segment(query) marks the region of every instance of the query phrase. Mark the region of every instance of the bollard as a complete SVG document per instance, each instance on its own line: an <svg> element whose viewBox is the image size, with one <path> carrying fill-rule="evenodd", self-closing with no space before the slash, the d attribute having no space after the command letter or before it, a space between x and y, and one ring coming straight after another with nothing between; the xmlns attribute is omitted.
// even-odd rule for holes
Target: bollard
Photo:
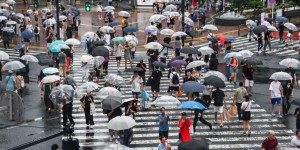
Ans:
<svg viewBox="0 0 300 150"><path fill-rule="evenodd" d="M238 36L240 36L240 25L238 25Z"/></svg>

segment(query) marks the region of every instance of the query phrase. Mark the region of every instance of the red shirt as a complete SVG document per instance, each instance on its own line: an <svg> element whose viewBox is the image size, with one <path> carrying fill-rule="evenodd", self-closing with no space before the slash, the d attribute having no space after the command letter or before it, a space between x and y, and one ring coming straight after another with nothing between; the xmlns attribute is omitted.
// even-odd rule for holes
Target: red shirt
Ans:
<svg viewBox="0 0 300 150"><path fill-rule="evenodd" d="M273 140L269 140L271 139L267 138L263 141L262 146L262 148L265 148L265 150L275 150L278 145L278 142L276 138Z"/></svg>
<svg viewBox="0 0 300 150"><path fill-rule="evenodd" d="M180 119L178 124L179 124L180 127L180 131L179 131L181 135L182 141L183 142L188 141L192 139L190 135L189 126L190 128L191 123L189 119L186 119L184 123L182 120L183 119Z"/></svg>

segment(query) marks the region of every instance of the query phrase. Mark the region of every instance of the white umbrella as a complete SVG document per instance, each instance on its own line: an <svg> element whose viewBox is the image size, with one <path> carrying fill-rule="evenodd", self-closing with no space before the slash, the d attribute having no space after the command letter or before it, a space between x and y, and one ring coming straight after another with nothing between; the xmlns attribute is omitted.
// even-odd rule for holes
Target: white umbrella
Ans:
<svg viewBox="0 0 300 150"><path fill-rule="evenodd" d="M202 55L210 55L215 52L214 51L214 50L208 46L206 46L199 48L198 51L201 52Z"/></svg>
<svg viewBox="0 0 300 150"><path fill-rule="evenodd" d="M184 32L178 31L179 32L175 32L172 36L173 37L179 37L186 36L188 35Z"/></svg>
<svg viewBox="0 0 300 150"><path fill-rule="evenodd" d="M8 62L2 67L6 70L17 70L21 69L25 67L25 65L19 61L11 61L9 62Z"/></svg>
<svg viewBox="0 0 300 150"><path fill-rule="evenodd" d="M133 41L137 44L138 44L138 40L135 36L131 35L127 35L123 38L125 38L127 42Z"/></svg>
<svg viewBox="0 0 300 150"><path fill-rule="evenodd" d="M252 20L246 20L246 25L248 28L252 28L256 26L256 23Z"/></svg>
<svg viewBox="0 0 300 150"><path fill-rule="evenodd" d="M271 26L271 24L267 21L265 21L260 24L266 26Z"/></svg>
<svg viewBox="0 0 300 150"><path fill-rule="evenodd" d="M46 20L42 23L45 24L56 24L57 23L55 19L53 18L51 18Z"/></svg>
<svg viewBox="0 0 300 150"><path fill-rule="evenodd" d="M149 27L148 25L145 29L145 30L150 29L151 30L158 31L158 28L156 26L150 25Z"/></svg>
<svg viewBox="0 0 300 150"><path fill-rule="evenodd" d="M93 58L93 56L89 55L82 55L80 59L81 62L90 62Z"/></svg>
<svg viewBox="0 0 300 150"><path fill-rule="evenodd" d="M94 37L100 39L96 33L91 31L89 31L83 34L85 35L82 36L82 40L86 40L88 38L92 38L93 40Z"/></svg>
<svg viewBox="0 0 300 150"><path fill-rule="evenodd" d="M222 73L218 71L209 71L205 73L204 74L204 78L211 76L215 76L221 78L224 82L228 80L227 79L226 76Z"/></svg>
<svg viewBox="0 0 300 150"><path fill-rule="evenodd" d="M282 60L278 63L281 65L287 67L298 68L300 66L300 62L296 59L292 58L286 58Z"/></svg>
<svg viewBox="0 0 300 150"><path fill-rule="evenodd" d="M284 26L290 30L297 31L298 30L296 26L292 23L285 23Z"/></svg>
<svg viewBox="0 0 300 150"><path fill-rule="evenodd" d="M67 16L63 15L61 15L60 17L59 15L59 20L62 21L67 19Z"/></svg>
<svg viewBox="0 0 300 150"><path fill-rule="evenodd" d="M8 32L13 33L15 32L13 28L11 27L4 27L0 30Z"/></svg>
<svg viewBox="0 0 300 150"><path fill-rule="evenodd" d="M156 106L163 107L178 106L181 104L180 101L176 98L172 96L171 96L163 95L165 96L161 96L156 99L152 104Z"/></svg>
<svg viewBox="0 0 300 150"><path fill-rule="evenodd" d="M115 31L112 27L108 26L103 26L100 28L100 32L101 31L104 33L114 33Z"/></svg>
<svg viewBox="0 0 300 150"><path fill-rule="evenodd" d="M240 54L242 58L246 58L251 57L254 53L248 50L244 50L237 52ZM230 58L229 56L228 58ZM238 57L238 56L237 55L237 57Z"/></svg>
<svg viewBox="0 0 300 150"><path fill-rule="evenodd" d="M115 130L117 131L131 128L135 126L136 124L135 120L132 118L128 116L118 116L114 118L109 121L107 125L108 129Z"/></svg>
<svg viewBox="0 0 300 150"><path fill-rule="evenodd" d="M26 16L22 15L24 14L18 13L14 16L21 18L24 18Z"/></svg>
<svg viewBox="0 0 300 150"><path fill-rule="evenodd" d="M186 70L198 67L206 64L204 61L198 60L199 61L194 61L190 63L186 66Z"/></svg>
<svg viewBox="0 0 300 150"><path fill-rule="evenodd" d="M177 12L166 11L162 13L164 14L162 15L169 16L179 17L181 15Z"/></svg>
<svg viewBox="0 0 300 150"><path fill-rule="evenodd" d="M110 84L115 85L119 85L117 86L124 84L125 84L125 82L123 78L123 77L120 76L115 74L109 74L105 77L105 81Z"/></svg>
<svg viewBox="0 0 300 150"><path fill-rule="evenodd" d="M167 6L166 6L165 10L170 11L177 11L177 6L176 6L172 4L171 4Z"/></svg>
<svg viewBox="0 0 300 150"><path fill-rule="evenodd" d="M227 53L224 58L224 59L233 57L236 58L240 58L243 56L238 52L230 52L232 53Z"/></svg>
<svg viewBox="0 0 300 150"><path fill-rule="evenodd" d="M270 79L277 80L292 80L293 79L291 75L289 73L283 72L277 72L273 73L270 77Z"/></svg>
<svg viewBox="0 0 300 150"><path fill-rule="evenodd" d="M184 13L185 17L189 17L190 15L190 13L188 12L186 12Z"/></svg>
<svg viewBox="0 0 300 150"><path fill-rule="evenodd" d="M1 2L0 7L8 7L10 6L6 3L2 3Z"/></svg>
<svg viewBox="0 0 300 150"><path fill-rule="evenodd" d="M150 58L147 54L143 53L144 54L137 54L133 60L133 61L138 62L142 61L143 60L148 60Z"/></svg>
<svg viewBox="0 0 300 150"><path fill-rule="evenodd" d="M164 29L160 31L160 34L165 35L173 35L175 32L173 30L169 29Z"/></svg>
<svg viewBox="0 0 300 150"><path fill-rule="evenodd" d="M130 17L131 16L129 12L125 11L121 11L117 14L120 16L125 17Z"/></svg>
<svg viewBox="0 0 300 150"><path fill-rule="evenodd" d="M277 27L271 26L267 26L268 30L274 32L279 31L275 28Z"/></svg>
<svg viewBox="0 0 300 150"><path fill-rule="evenodd" d="M194 24L193 20L188 17L185 17L185 23L190 25L193 26Z"/></svg>
<svg viewBox="0 0 300 150"><path fill-rule="evenodd" d="M9 56L6 52L2 51L0 51L0 60L9 60Z"/></svg>
<svg viewBox="0 0 300 150"><path fill-rule="evenodd" d="M104 99L108 96L114 96L121 97L122 95L122 93L115 88L113 87L105 87L101 89L100 89L99 93L98 91L96 95L101 99L103 100Z"/></svg>
<svg viewBox="0 0 300 150"><path fill-rule="evenodd" d="M105 59L104 58L103 56L98 56L94 57L94 64L98 67L103 63Z"/></svg>
<svg viewBox="0 0 300 150"><path fill-rule="evenodd" d="M6 3L12 5L14 5L16 2L13 0L7 0Z"/></svg>
<svg viewBox="0 0 300 150"><path fill-rule="evenodd" d="M51 12L51 10L47 7L44 8L43 7L41 11L44 12L42 11L47 12Z"/></svg>
<svg viewBox="0 0 300 150"><path fill-rule="evenodd" d="M15 21L9 21L5 23L8 25L13 25L18 23Z"/></svg>
<svg viewBox="0 0 300 150"><path fill-rule="evenodd" d="M59 70L57 68L53 67L47 67L49 68L45 68L41 71L46 75L55 74L55 73L59 73Z"/></svg>
<svg viewBox="0 0 300 150"><path fill-rule="evenodd" d="M0 21L7 20L7 17L5 16L0 16Z"/></svg>
<svg viewBox="0 0 300 150"><path fill-rule="evenodd" d="M93 91L99 88L100 86L97 84L93 82L87 82L83 84L78 87L79 89L83 89L89 91Z"/></svg>
<svg viewBox="0 0 300 150"><path fill-rule="evenodd" d="M32 62L39 62L39 61L35 56L31 55L24 55L19 59L21 59L25 61Z"/></svg>
<svg viewBox="0 0 300 150"><path fill-rule="evenodd" d="M57 75L50 75L45 77L40 81L43 83L51 83L61 80L61 78Z"/></svg>
<svg viewBox="0 0 300 150"><path fill-rule="evenodd" d="M218 28L216 26L209 24L204 26L203 27L204 30L209 30L218 31Z"/></svg>
<svg viewBox="0 0 300 150"><path fill-rule="evenodd" d="M159 43L157 42L151 42L143 46L147 49L156 49L160 50L164 47Z"/></svg>
<svg viewBox="0 0 300 150"><path fill-rule="evenodd" d="M115 7L111 6L107 6L103 8L105 9L103 10L109 10L107 9L114 10L115 10Z"/></svg>
<svg viewBox="0 0 300 150"><path fill-rule="evenodd" d="M159 14L155 14L153 15L149 18L149 22L155 22L159 20L163 20L168 18L167 17L163 15Z"/></svg>
<svg viewBox="0 0 300 150"><path fill-rule="evenodd" d="M71 39L68 39L64 42L68 45L80 45L80 41L74 38L69 38Z"/></svg>

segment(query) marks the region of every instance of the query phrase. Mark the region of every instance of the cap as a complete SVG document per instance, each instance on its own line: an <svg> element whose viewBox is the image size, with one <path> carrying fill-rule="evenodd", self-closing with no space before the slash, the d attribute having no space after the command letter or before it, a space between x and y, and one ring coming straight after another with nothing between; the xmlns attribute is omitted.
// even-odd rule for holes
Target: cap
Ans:
<svg viewBox="0 0 300 150"><path fill-rule="evenodd" d="M186 116L186 112L182 112L181 114L182 116Z"/></svg>

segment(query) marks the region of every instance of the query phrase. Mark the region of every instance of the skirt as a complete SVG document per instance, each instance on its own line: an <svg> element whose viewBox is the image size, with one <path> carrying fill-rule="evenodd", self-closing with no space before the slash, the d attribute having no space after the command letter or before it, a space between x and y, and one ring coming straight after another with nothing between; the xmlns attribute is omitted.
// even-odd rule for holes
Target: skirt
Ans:
<svg viewBox="0 0 300 150"><path fill-rule="evenodd" d="M243 111L242 114L242 120L247 121L251 120L251 112L249 111Z"/></svg>

